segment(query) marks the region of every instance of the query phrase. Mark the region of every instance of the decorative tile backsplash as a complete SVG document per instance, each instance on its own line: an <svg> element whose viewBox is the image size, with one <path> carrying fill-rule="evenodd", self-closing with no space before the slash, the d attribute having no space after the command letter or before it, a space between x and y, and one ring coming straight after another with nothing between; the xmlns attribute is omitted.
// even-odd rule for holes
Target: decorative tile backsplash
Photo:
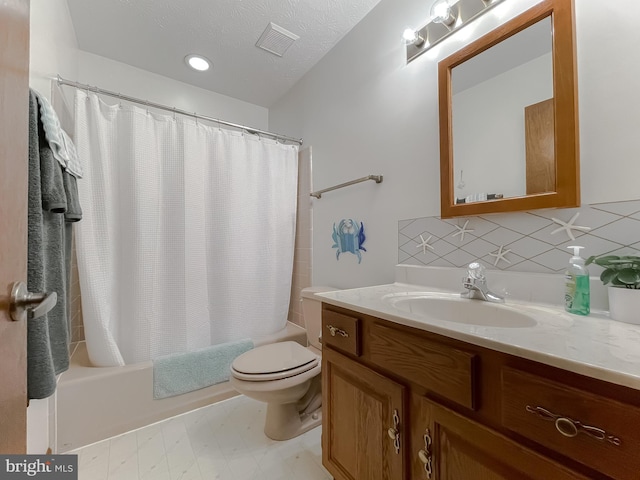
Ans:
<svg viewBox="0 0 640 480"><path fill-rule="evenodd" d="M587 205L578 208L537 210L528 212L507 213L445 219L438 217L426 217L399 221L398 227L398 260L399 264L462 267L478 259L489 268L527 272L556 273L566 270L571 253L566 247L573 245L580 245L585 247L581 254L585 258L606 253L617 254L637 254L640 250L640 200ZM599 266L589 266L592 276L600 273Z"/></svg>

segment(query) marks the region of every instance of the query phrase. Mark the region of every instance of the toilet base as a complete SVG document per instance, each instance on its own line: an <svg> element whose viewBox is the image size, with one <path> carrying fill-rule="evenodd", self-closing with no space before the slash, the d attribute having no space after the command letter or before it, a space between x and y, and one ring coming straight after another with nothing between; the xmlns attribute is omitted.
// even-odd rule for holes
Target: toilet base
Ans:
<svg viewBox="0 0 640 480"><path fill-rule="evenodd" d="M321 424L322 420L322 415L321 406L322 402L321 383L321 375L316 375L311 381L308 389L304 396L294 403L276 403L272 402L267 405L266 419L264 431L266 436L274 440L287 440L300 435Z"/></svg>
<svg viewBox="0 0 640 480"><path fill-rule="evenodd" d="M320 425L322 421L322 411L321 407L310 413L299 414L297 403L292 403L288 404L267 404L266 422L264 429L265 435L271 439L281 441L290 439L300 435Z"/></svg>

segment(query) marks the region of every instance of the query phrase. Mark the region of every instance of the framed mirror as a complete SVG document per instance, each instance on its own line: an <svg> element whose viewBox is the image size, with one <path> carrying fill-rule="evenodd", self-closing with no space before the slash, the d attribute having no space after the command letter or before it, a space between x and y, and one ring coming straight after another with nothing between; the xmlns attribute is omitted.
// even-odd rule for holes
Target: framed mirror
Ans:
<svg viewBox="0 0 640 480"><path fill-rule="evenodd" d="M440 156L441 184L441 214L442 218L556 207L574 207L580 204L577 94L573 0L543 0L542 2L443 60L439 64Z"/></svg>

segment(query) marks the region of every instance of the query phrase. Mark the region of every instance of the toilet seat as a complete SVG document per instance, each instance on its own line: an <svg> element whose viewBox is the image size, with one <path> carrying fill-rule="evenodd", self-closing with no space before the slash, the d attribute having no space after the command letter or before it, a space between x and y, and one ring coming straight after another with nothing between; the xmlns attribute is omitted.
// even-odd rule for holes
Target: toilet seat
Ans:
<svg viewBox="0 0 640 480"><path fill-rule="evenodd" d="M235 359L231 367L231 371L234 377L241 380L258 382L278 380L298 375L315 368L320 363L320 358L308 349L295 342L288 341L261 346L246 352Z"/></svg>

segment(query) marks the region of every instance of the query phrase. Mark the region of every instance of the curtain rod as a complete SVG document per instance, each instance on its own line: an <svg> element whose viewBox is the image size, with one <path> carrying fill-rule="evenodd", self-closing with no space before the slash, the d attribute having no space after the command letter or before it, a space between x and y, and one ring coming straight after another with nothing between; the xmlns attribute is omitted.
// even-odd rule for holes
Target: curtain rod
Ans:
<svg viewBox="0 0 640 480"><path fill-rule="evenodd" d="M299 139L266 131L242 125L195 113L190 112L160 104L139 99L85 84L83 84L64 79L58 74L56 80L59 85L66 85L83 90L91 91L97 94L109 96L130 102L139 104L154 108L159 109L194 118L207 120L219 124L224 125L246 131L247 133L262 135L278 140L293 142L302 145L304 139Z"/></svg>

